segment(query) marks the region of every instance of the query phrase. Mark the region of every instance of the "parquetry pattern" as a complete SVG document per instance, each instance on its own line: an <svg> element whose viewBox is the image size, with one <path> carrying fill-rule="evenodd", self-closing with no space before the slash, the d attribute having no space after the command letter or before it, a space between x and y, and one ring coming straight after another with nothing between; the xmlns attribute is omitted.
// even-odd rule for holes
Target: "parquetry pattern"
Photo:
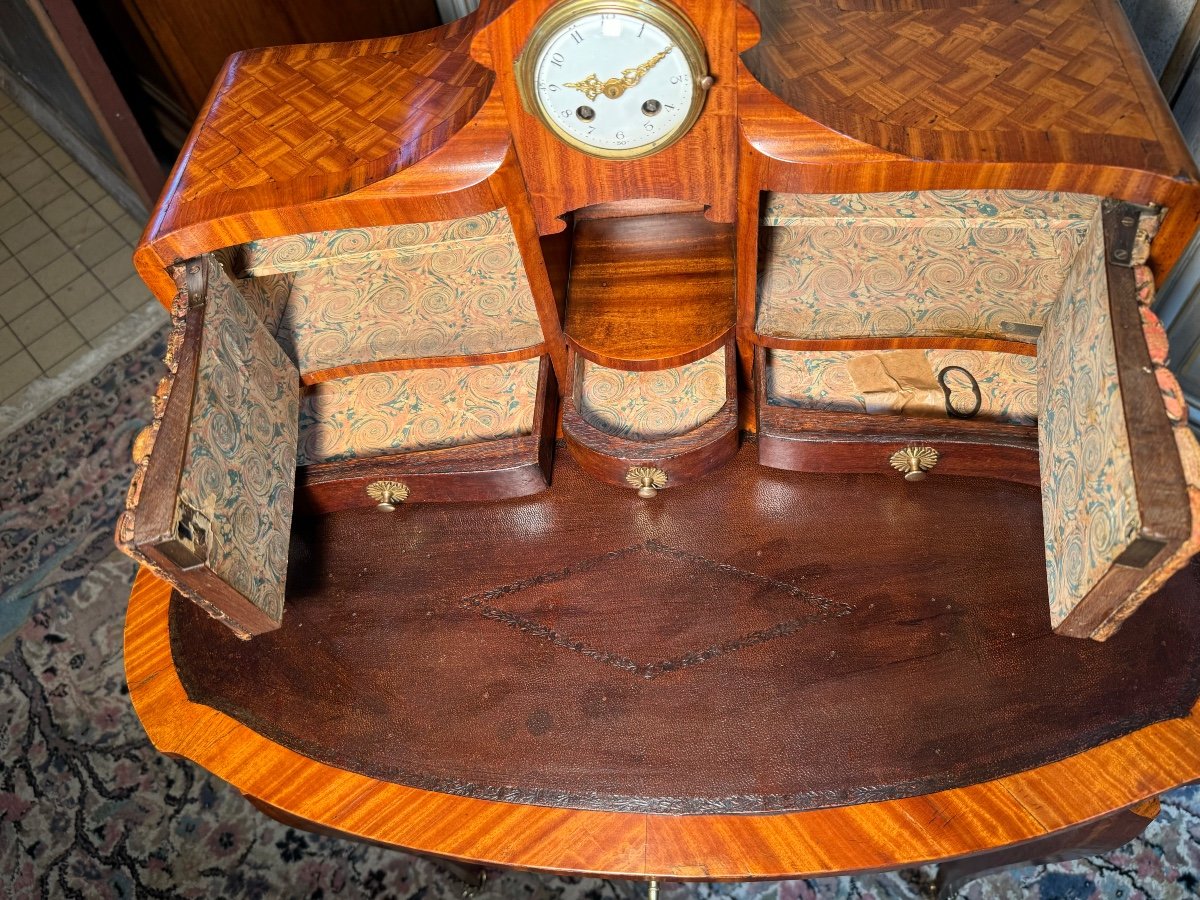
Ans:
<svg viewBox="0 0 1200 900"><path fill-rule="evenodd" d="M177 197L186 203L204 196L362 169L355 181L361 185L412 164L439 147L475 114L491 86L494 75L469 58L467 45L475 29L457 25L399 37L367 41L272 48L243 54L232 66L187 159Z"/></svg>
<svg viewBox="0 0 1200 900"><path fill-rule="evenodd" d="M856 138L912 155L922 145L927 151L947 144L946 132L993 131L1059 132L1152 142L1156 139L1134 84L1134 74L1127 70L1096 0L1023 0L970 4L947 0L759 0L754 4L763 21L763 42L745 57L754 76L788 103L821 122Z"/></svg>

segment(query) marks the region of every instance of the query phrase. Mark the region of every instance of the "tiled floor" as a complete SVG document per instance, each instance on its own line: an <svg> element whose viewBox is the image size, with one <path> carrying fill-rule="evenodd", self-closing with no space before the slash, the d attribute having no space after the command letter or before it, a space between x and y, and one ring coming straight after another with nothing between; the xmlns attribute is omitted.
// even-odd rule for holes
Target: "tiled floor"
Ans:
<svg viewBox="0 0 1200 900"><path fill-rule="evenodd" d="M134 273L130 255L143 227L131 217L31 119L6 96L0 92L0 405L43 375L57 375L119 328L128 314L145 305L151 294Z"/></svg>

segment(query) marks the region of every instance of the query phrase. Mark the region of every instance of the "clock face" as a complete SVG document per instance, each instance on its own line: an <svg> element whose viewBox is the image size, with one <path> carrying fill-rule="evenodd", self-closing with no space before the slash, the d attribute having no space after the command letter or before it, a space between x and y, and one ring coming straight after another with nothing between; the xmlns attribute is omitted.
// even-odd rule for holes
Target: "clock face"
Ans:
<svg viewBox="0 0 1200 900"><path fill-rule="evenodd" d="M528 107L559 137L581 151L605 158L626 159L648 155L664 148L686 133L700 113L707 84L701 45L690 23L674 10L647 0L626 3L578 1L555 7L537 28L521 60L518 75Z"/></svg>

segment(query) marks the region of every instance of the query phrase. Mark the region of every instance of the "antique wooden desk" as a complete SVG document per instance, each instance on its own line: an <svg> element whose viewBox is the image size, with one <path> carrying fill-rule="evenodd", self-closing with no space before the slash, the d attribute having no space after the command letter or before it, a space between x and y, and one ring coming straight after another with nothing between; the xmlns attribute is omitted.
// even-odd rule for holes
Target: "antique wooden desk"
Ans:
<svg viewBox="0 0 1200 900"><path fill-rule="evenodd" d="M1035 0L967 5L954 0L486 0L476 14L434 31L390 39L258 50L232 57L214 88L135 256L138 268L176 323L117 542L144 565L128 614L127 661L132 698L156 745L200 762L286 821L480 863L640 877L738 879L867 870L973 855L945 869L945 888L975 869L1119 844L1144 827L1158 792L1200 776L1195 738L1200 613L1193 556L1200 544L1200 455L1153 308L1154 292L1194 233L1200 208L1198 173L1114 0Z"/></svg>

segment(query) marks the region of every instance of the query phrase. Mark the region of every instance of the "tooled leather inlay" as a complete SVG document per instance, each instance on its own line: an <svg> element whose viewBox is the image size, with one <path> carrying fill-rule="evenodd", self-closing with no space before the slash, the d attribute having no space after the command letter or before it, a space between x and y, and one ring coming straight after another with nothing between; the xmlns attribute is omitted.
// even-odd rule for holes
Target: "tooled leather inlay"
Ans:
<svg viewBox="0 0 1200 900"><path fill-rule="evenodd" d="M808 626L850 614L855 607L811 593L771 577L712 560L651 540L585 559L561 569L543 573L463 598L461 605L509 628L649 680L795 633ZM632 597L628 585L669 588L671 584L684 585L698 599L697 607L681 629L677 613ZM589 603L562 603L563 596L588 597ZM627 605L628 616L614 615L613 604Z"/></svg>
<svg viewBox="0 0 1200 900"><path fill-rule="evenodd" d="M1049 629L1037 488L984 479L929 478L915 499L911 484L893 476L814 476L762 467L751 438L729 464L651 504L587 476L567 453L559 453L550 490L500 503L414 503L392 518L361 510L298 519L294 535L284 627L242 643L186 600L172 603L171 656L190 701L220 710L272 741L327 765L408 786L478 798L559 807L679 814L776 812L892 798L976 783L1058 759L1191 707L1197 692L1200 609L1191 568L1106 643L1057 637Z"/></svg>

